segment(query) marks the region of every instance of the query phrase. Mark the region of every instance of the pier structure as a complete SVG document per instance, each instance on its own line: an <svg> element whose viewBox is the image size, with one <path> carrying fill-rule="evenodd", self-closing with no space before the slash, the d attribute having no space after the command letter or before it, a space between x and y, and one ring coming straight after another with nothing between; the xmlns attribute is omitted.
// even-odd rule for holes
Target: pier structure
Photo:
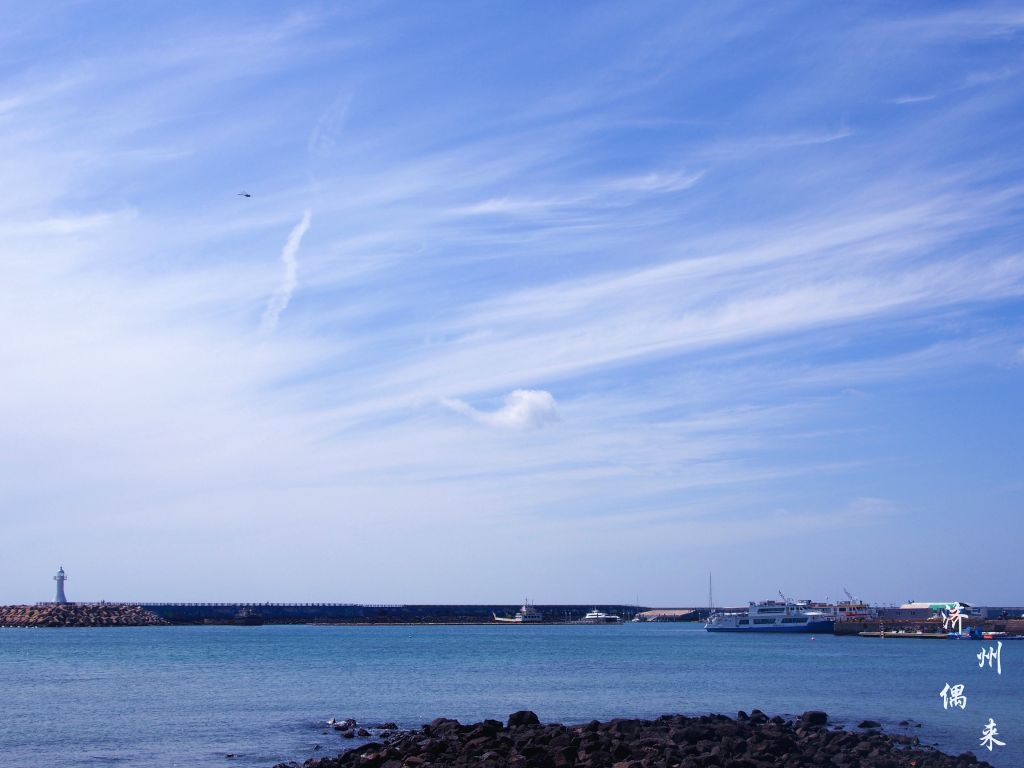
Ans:
<svg viewBox="0 0 1024 768"><path fill-rule="evenodd" d="M266 624L311 623L346 624L492 624L494 615L512 615L519 609L519 605L503 604L499 605L457 604L434 605L327 603L160 603L145 602L136 604L171 624L220 624L261 622ZM570 623L581 618L589 611L596 609L621 616L625 620L631 619L642 607L626 605L547 605L535 606L546 623Z"/></svg>
<svg viewBox="0 0 1024 768"><path fill-rule="evenodd" d="M66 597L64 589L64 583L67 579L65 572L61 565L58 571L54 578L56 582L56 592L55 603L60 604L66 604L69 602Z"/></svg>

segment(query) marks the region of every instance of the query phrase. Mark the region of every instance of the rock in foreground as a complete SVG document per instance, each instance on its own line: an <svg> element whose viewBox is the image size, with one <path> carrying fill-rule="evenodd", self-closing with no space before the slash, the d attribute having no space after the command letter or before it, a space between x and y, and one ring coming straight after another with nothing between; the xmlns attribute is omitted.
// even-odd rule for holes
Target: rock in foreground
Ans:
<svg viewBox="0 0 1024 768"><path fill-rule="evenodd" d="M946 768L989 765L966 753L955 758L919 744L917 737L828 729L826 713L816 711L792 722L754 710L750 715L742 712L734 719L718 714L693 718L667 715L653 721L619 719L574 726L538 723L531 712L515 712L507 725L491 719L468 726L442 717L416 731L400 733L387 743L368 743L334 758L322 758L306 761L305 768L428 768L432 766L514 768L772 768L781 767Z"/></svg>

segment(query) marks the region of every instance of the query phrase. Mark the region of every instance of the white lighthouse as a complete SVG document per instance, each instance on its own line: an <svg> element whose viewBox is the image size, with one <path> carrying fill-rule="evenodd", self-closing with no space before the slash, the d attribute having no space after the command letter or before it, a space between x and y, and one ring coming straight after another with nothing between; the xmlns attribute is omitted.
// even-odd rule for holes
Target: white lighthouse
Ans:
<svg viewBox="0 0 1024 768"><path fill-rule="evenodd" d="M56 598L55 602L59 604L67 604L68 602L64 590L64 583L66 580L65 572L62 565L54 578L57 583L56 592Z"/></svg>

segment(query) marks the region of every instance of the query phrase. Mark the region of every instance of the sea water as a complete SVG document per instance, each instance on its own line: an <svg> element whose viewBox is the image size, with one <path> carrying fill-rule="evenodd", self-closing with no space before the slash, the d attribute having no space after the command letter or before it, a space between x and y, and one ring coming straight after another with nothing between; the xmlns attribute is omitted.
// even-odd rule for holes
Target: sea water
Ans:
<svg viewBox="0 0 1024 768"><path fill-rule="evenodd" d="M854 728L861 719L879 720L890 733L909 733L954 754L969 750L999 766L1024 766L1024 642L1003 643L1000 673L979 665L977 653L995 642L873 639L835 636L710 634L693 624L630 624L622 626L353 626L171 627L71 629L0 629L0 764L6 766L262 766L336 753L355 744L323 725L328 718L352 718L367 724L393 721L410 729L441 715L471 722L487 718L504 719L512 710L533 709L543 721L574 723L617 717L653 718L665 713L726 713L759 708L770 714L795 715L809 709L826 709L832 721ZM963 684L967 708L944 708L940 692L945 685ZM989 753L978 740L990 717L996 722L1002 746Z"/></svg>

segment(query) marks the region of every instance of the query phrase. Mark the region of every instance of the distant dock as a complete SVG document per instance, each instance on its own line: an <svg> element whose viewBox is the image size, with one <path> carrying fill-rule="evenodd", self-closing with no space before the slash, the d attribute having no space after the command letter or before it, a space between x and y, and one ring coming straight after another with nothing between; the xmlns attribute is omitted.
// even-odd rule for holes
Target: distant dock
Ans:
<svg viewBox="0 0 1024 768"><path fill-rule="evenodd" d="M713 609L706 608L649 608L638 612L636 616L640 621L661 622L699 622L706 621Z"/></svg>
<svg viewBox="0 0 1024 768"><path fill-rule="evenodd" d="M949 632L942 630L940 622L916 619L900 620L888 619L884 620L836 622L834 630L835 635L903 639L940 639L949 637ZM963 622L963 631L976 627L987 633L1003 633L1014 636L1024 635L1024 619L1001 619L969 620Z"/></svg>

